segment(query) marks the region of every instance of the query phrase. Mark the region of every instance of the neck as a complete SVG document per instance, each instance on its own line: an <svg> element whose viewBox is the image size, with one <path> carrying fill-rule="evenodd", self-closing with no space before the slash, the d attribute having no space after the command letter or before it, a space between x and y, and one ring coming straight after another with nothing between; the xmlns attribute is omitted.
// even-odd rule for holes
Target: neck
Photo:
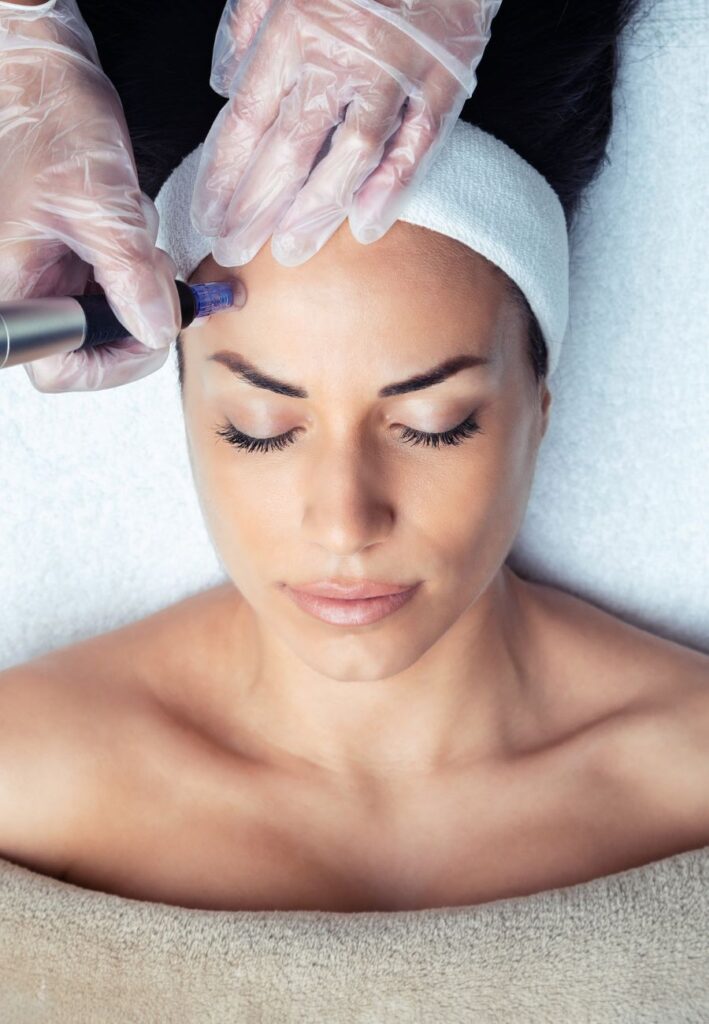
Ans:
<svg viewBox="0 0 709 1024"><path fill-rule="evenodd" d="M403 638L385 630L364 640L335 637L331 645L340 661L329 658L329 649L314 647L309 637L301 639L297 657L288 641L291 637L260 618L244 600L238 606L239 625L230 634L221 685L223 721L238 721L238 747L256 760L286 770L323 772L345 783L364 780L388 785L429 776L509 756L534 717L535 695L529 673L531 639L530 612L532 599L530 586L504 565L489 585L436 641L419 652L411 628ZM399 670L386 674L375 671L388 660ZM320 670L325 662L330 673Z"/></svg>

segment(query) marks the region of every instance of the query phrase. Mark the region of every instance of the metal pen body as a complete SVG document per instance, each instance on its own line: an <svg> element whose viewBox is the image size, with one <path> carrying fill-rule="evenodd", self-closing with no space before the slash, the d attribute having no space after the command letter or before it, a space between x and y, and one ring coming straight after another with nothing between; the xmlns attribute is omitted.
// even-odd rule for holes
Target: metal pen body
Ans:
<svg viewBox="0 0 709 1024"><path fill-rule="evenodd" d="M0 303L0 369L25 363L51 355L118 342L131 334L112 310L105 294L89 294L80 296L31 298ZM234 305L234 291L232 283L227 281L189 285L177 279L175 284L179 299L182 329L188 327L195 318L209 316Z"/></svg>
<svg viewBox="0 0 709 1024"><path fill-rule="evenodd" d="M79 302L70 297L46 297L3 303L0 313L0 368L13 366L49 355L73 351L81 347L86 337L86 316Z"/></svg>

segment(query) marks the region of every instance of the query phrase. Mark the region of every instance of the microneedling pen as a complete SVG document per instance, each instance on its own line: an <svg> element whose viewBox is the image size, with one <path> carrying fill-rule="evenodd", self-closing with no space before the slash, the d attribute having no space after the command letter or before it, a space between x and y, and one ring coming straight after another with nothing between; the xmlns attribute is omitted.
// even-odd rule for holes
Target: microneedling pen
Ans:
<svg viewBox="0 0 709 1024"><path fill-rule="evenodd" d="M132 335L115 315L104 294L89 294L81 296L61 297L42 297L0 302L0 369L25 363L51 355L116 342ZM181 329L187 328L195 318L205 317L234 305L233 285L228 282L204 283L192 285L176 280L182 318Z"/></svg>

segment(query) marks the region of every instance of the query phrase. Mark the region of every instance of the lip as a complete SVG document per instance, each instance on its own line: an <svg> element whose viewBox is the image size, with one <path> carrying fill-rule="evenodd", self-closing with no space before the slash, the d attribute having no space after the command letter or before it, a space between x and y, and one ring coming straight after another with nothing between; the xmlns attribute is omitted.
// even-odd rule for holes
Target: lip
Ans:
<svg viewBox="0 0 709 1024"><path fill-rule="evenodd" d="M400 593L409 589L414 585L390 583L370 580L323 580L305 584L290 586L290 589L317 596L341 600L358 600L390 595Z"/></svg>
<svg viewBox="0 0 709 1024"><path fill-rule="evenodd" d="M419 583L394 593L366 598L333 598L307 592L302 588L293 588L284 584L284 591L299 607L321 621L336 625L365 625L376 622L398 610L412 598L419 587Z"/></svg>

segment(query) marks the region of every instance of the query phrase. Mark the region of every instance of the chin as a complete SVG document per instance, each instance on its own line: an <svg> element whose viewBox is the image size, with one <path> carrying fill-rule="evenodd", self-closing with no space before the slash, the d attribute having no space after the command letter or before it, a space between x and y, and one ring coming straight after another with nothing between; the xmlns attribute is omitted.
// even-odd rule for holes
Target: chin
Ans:
<svg viewBox="0 0 709 1024"><path fill-rule="evenodd" d="M295 636L282 637L297 658L320 676L342 683L368 683L390 680L394 682L397 676L407 670L423 656L436 639L422 638L420 630L413 632L410 627L404 639L392 631L388 636L381 630L376 634L351 631L330 639L315 639L309 644L302 630Z"/></svg>

